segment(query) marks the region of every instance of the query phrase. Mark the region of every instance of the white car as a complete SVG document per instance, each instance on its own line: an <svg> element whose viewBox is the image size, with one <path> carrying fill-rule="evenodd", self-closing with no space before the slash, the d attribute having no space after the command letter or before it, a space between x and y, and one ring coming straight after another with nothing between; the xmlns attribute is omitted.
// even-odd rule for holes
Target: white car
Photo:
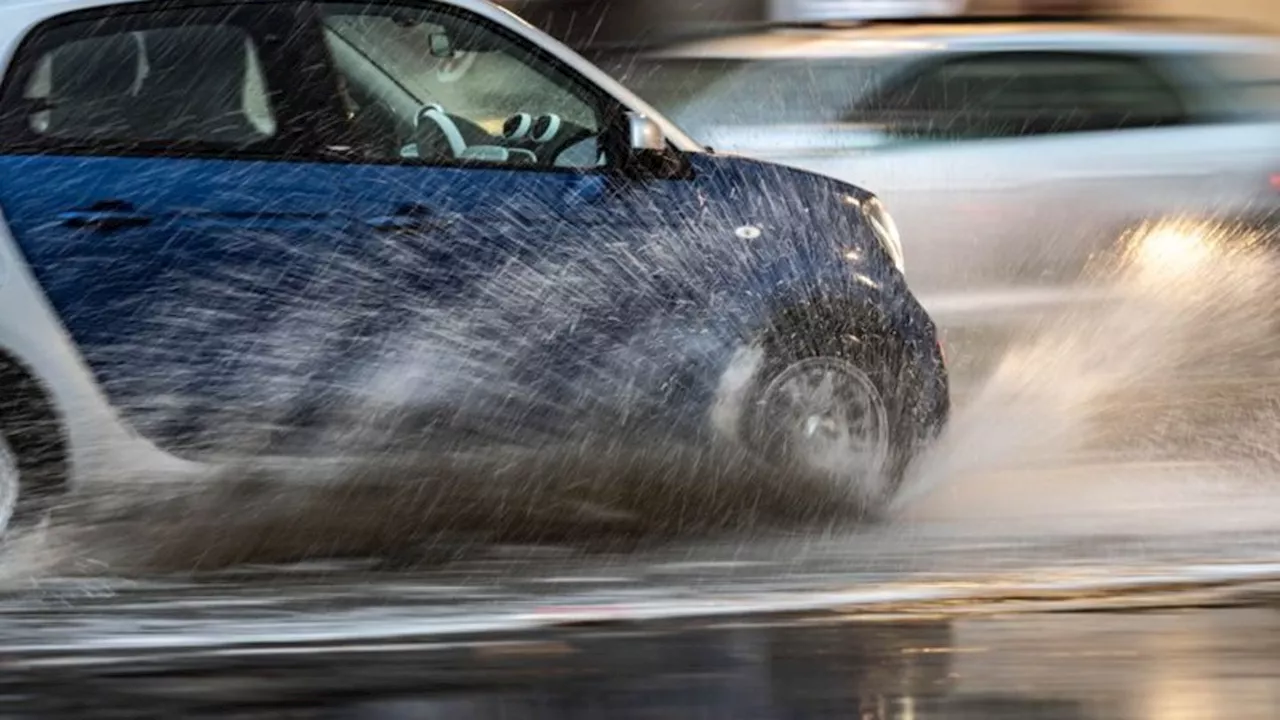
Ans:
<svg viewBox="0 0 1280 720"><path fill-rule="evenodd" d="M1069 287L1093 252L1110 248L1120 233L1144 219L1185 214L1229 217L1267 215L1280 202L1280 120L1272 95L1280 70L1280 43L1269 37L1180 30L1175 24L1123 25L1069 21L959 20L775 29L719 36L646 51L598 53L591 57L699 140L721 151L761 158L876 188L896 219L903 239L907 275L931 311L946 325L954 318L950 311L982 315L1006 306L1074 298Z"/></svg>

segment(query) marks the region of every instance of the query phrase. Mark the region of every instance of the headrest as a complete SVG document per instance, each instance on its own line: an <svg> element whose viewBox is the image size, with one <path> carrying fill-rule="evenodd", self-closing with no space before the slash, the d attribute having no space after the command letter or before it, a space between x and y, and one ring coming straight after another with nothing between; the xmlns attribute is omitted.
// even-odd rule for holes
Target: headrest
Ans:
<svg viewBox="0 0 1280 720"><path fill-rule="evenodd" d="M141 71L141 45L136 35L130 34L83 39L57 48L51 55L51 97L65 102L80 99L88 100L127 96L137 92Z"/></svg>
<svg viewBox="0 0 1280 720"><path fill-rule="evenodd" d="M245 100L245 90L249 67L250 46L242 32L232 27L191 26L150 30L144 34L144 75L138 101L131 120L138 135L152 138L195 139L222 142L253 142L261 135L248 118Z"/></svg>
<svg viewBox="0 0 1280 720"><path fill-rule="evenodd" d="M143 86L145 94L165 94L175 92L192 92L207 98L212 93L223 95L233 94L239 102L248 69L248 46L243 32L231 27L194 26L150 30L144 36L145 60Z"/></svg>

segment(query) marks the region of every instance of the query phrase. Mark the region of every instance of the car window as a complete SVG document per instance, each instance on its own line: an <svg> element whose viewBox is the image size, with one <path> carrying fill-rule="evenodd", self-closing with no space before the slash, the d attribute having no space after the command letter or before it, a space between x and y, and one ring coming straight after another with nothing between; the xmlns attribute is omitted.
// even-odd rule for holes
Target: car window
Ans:
<svg viewBox="0 0 1280 720"><path fill-rule="evenodd" d="M601 135L606 125L594 92L553 64L523 40L455 10L337 3L324 6L325 38L340 81L339 90L355 136L367 153L433 162L460 162L523 166L593 167L603 163Z"/></svg>
<svg viewBox="0 0 1280 720"><path fill-rule="evenodd" d="M215 24L133 28L99 35L97 23L85 22L60 27L37 57L22 94L29 107L25 130L43 140L72 143L193 143L233 148L250 146L274 136L277 130L258 51L251 37L241 28Z"/></svg>
<svg viewBox="0 0 1280 720"><path fill-rule="evenodd" d="M929 63L923 71L911 73L859 106L848 118L881 122L899 133L962 138L1002 137L1160 126L1181 123L1187 120L1182 101L1168 82L1156 70L1140 59L1116 55L1060 53L1000 53L957 57Z"/></svg>
<svg viewBox="0 0 1280 720"><path fill-rule="evenodd" d="M1280 48L1274 48L1268 51L1206 53L1187 57L1208 71L1202 76L1197 76L1200 85L1198 89L1205 102L1215 105L1210 111L1221 114L1225 111L1237 118L1264 117L1273 118L1280 114Z"/></svg>
<svg viewBox="0 0 1280 720"><path fill-rule="evenodd" d="M903 63L871 58L828 60L776 59L681 59L641 60L620 57L609 60L604 66L606 70L696 138L705 138L714 134L713 127L729 125L771 126L837 123L852 105L882 77Z"/></svg>

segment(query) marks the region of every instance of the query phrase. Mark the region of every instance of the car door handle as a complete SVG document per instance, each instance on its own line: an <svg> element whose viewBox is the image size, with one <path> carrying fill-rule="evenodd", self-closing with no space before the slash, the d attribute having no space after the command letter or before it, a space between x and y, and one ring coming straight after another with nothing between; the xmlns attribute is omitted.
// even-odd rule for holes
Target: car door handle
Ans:
<svg viewBox="0 0 1280 720"><path fill-rule="evenodd" d="M454 218L441 216L425 206L418 204L408 204L400 206L393 214L375 217L367 220L367 224L376 231L388 233L406 233L435 231L443 229L452 224Z"/></svg>
<svg viewBox="0 0 1280 720"><path fill-rule="evenodd" d="M149 225L152 221L149 216L138 213L131 203L115 200L107 200L94 203L87 208L68 211L60 214L58 218L63 225L71 228L109 231Z"/></svg>

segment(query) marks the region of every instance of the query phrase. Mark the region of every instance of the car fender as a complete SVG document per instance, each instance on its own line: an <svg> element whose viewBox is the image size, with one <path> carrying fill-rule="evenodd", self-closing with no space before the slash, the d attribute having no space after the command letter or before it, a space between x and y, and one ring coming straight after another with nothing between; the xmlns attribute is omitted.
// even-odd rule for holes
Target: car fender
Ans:
<svg viewBox="0 0 1280 720"><path fill-rule="evenodd" d="M123 473L141 478L153 471L164 473L192 469L188 464L171 457L128 429L109 405L87 366L29 271L0 211L0 304L5 310L0 316L0 351L31 371L49 394L51 403L60 417L69 445L71 476L68 480L72 487L100 474L117 479Z"/></svg>

